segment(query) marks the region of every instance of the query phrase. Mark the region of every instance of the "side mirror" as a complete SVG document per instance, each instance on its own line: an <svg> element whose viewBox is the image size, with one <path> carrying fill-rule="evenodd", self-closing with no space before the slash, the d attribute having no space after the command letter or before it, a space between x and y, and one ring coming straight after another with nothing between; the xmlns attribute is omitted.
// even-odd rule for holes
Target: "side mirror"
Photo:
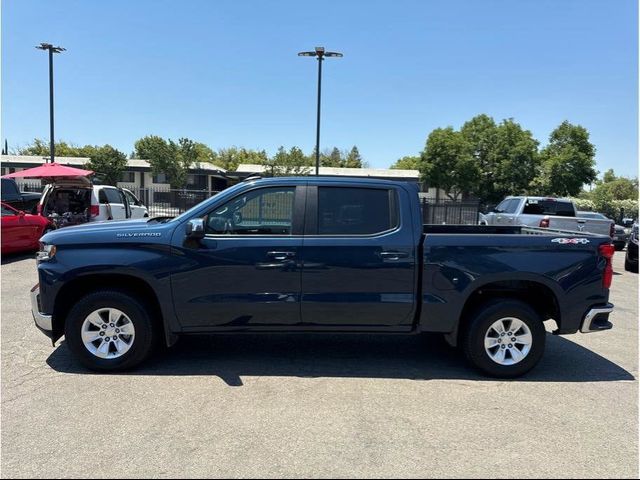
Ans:
<svg viewBox="0 0 640 480"><path fill-rule="evenodd" d="M186 226L186 236L189 238L199 240L205 237L205 229L204 220L200 218L196 219L189 220Z"/></svg>
<svg viewBox="0 0 640 480"><path fill-rule="evenodd" d="M25 212L21 210L18 213L18 214L20 217L24 217L25 216Z"/></svg>

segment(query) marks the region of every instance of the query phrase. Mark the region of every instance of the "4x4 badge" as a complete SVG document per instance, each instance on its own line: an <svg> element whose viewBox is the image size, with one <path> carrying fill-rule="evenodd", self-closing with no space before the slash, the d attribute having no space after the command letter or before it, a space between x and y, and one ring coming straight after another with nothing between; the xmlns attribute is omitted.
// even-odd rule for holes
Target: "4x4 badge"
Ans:
<svg viewBox="0 0 640 480"><path fill-rule="evenodd" d="M585 238L557 238L550 240L553 242L561 244L587 244L591 241Z"/></svg>

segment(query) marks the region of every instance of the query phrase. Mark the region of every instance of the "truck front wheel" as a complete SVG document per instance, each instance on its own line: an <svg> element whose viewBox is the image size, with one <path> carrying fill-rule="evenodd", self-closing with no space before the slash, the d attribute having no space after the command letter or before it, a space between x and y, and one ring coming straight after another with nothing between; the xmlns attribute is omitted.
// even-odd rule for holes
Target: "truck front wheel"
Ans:
<svg viewBox="0 0 640 480"><path fill-rule="evenodd" d="M520 376L532 369L540 360L544 352L546 333L541 317L527 304L518 301L505 299L488 303L479 308L475 313L463 335L462 345L466 357L476 368L491 376L501 378L512 378Z"/></svg>
<svg viewBox="0 0 640 480"><path fill-rule="evenodd" d="M104 372L125 370L139 365L150 355L154 341L154 331L152 322L147 313L148 309L136 299L125 293L115 290L101 290L89 294L82 298L70 311L65 325L65 335L68 347L81 364L90 369Z"/></svg>

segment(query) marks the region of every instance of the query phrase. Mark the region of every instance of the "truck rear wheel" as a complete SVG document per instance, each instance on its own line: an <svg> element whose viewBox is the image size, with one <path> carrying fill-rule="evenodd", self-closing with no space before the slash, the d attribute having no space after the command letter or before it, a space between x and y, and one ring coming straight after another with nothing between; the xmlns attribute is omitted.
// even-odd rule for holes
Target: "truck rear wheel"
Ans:
<svg viewBox="0 0 640 480"><path fill-rule="evenodd" d="M463 335L462 345L465 355L472 365L490 376L501 378L512 378L520 376L532 369L540 360L544 352L546 333L541 317L527 304L518 301L506 299L488 303L479 308L475 313Z"/></svg>
<svg viewBox="0 0 640 480"><path fill-rule="evenodd" d="M125 293L115 290L101 290L89 294L81 299L70 311L65 326L65 335L68 347L77 359L89 369L103 372L122 371L136 366L143 362L151 353L154 342L154 331L152 322L147 313L148 309L136 299Z"/></svg>

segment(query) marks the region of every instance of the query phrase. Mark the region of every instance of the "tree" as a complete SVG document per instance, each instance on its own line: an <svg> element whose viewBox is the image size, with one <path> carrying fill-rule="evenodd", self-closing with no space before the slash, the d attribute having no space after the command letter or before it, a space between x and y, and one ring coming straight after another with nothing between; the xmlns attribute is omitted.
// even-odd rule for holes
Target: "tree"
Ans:
<svg viewBox="0 0 640 480"><path fill-rule="evenodd" d="M494 163L497 157L491 153L496 144L496 139L498 128L493 118L485 114L480 114L468 121L461 127L460 131L469 148L469 152L476 161L480 174L477 184L474 189L474 194L483 200L491 199L491 201L498 201L495 189L493 177L496 171L496 166Z"/></svg>
<svg viewBox="0 0 640 480"><path fill-rule="evenodd" d="M153 175L165 174L170 183L173 188L178 188L183 187L186 182L186 172L182 171L181 162L178 158L178 153L179 145L170 140L168 142L159 136L152 135L141 138L135 142L135 149L137 158L144 159L149 162Z"/></svg>
<svg viewBox="0 0 640 480"><path fill-rule="evenodd" d="M346 155L342 166L346 168L363 168L363 161L358 149L357 146L354 145L347 155Z"/></svg>
<svg viewBox="0 0 640 480"><path fill-rule="evenodd" d="M507 119L497 126L494 139L487 156L488 164L492 170L485 176L493 182L493 191L484 195L487 200L498 202L508 195L518 195L527 193L539 170L538 141L534 139L530 131L524 129L512 119ZM484 167L478 164L479 169Z"/></svg>
<svg viewBox="0 0 640 480"><path fill-rule="evenodd" d="M616 180L617 178L615 174L613 169L609 169L604 173L602 182L606 183L611 182Z"/></svg>
<svg viewBox="0 0 640 480"><path fill-rule="evenodd" d="M62 141L60 141L55 143L55 155L62 157L90 157L95 154L99 147L96 146L86 145L82 147ZM33 142L25 147L19 148L17 154L20 155L27 155L47 157L47 159L50 155L49 142L36 138Z"/></svg>
<svg viewBox="0 0 640 480"><path fill-rule="evenodd" d="M542 165L536 183L545 195L576 196L582 189L583 185L592 183L596 180L597 174L595 167L595 146L589 142L589 132L583 127L565 121L551 133L548 144L541 152Z"/></svg>
<svg viewBox="0 0 640 480"><path fill-rule="evenodd" d="M230 171L235 171L240 164L249 164L266 165L269 159L268 156L264 150L259 151L232 146L231 147L218 150L216 164Z"/></svg>
<svg viewBox="0 0 640 480"><path fill-rule="evenodd" d="M397 160L392 166L391 164L390 169L397 169L418 170L420 167L420 163L421 159L420 156L405 156Z"/></svg>
<svg viewBox="0 0 640 480"><path fill-rule="evenodd" d="M196 154L196 162L200 163L201 162L207 163L216 164L218 159L216 153L209 147L205 143L195 142L194 147Z"/></svg>
<svg viewBox="0 0 640 480"><path fill-rule="evenodd" d="M96 149L86 166L86 167L95 172L97 176L101 178L104 183L112 185L116 185L120 179L127 166L127 159L125 154L107 144Z"/></svg>
<svg viewBox="0 0 640 480"><path fill-rule="evenodd" d="M421 155L420 168L421 173L428 185L443 189L450 199L457 200L464 194L468 194L477 183L480 173L476 162L469 152L470 148L461 133L456 131L451 127L434 129L428 137L425 148Z"/></svg>
<svg viewBox="0 0 640 480"><path fill-rule="evenodd" d="M287 176L292 175L296 176L309 174L312 170L312 164L309 157L304 154L301 149L295 146L291 148L288 152L281 145L275 155L268 161L268 171L271 176Z"/></svg>
<svg viewBox="0 0 640 480"><path fill-rule="evenodd" d="M320 154L320 166L327 167L335 167L340 168L343 163L342 155L340 151L337 147L334 147L331 151L326 150Z"/></svg>

